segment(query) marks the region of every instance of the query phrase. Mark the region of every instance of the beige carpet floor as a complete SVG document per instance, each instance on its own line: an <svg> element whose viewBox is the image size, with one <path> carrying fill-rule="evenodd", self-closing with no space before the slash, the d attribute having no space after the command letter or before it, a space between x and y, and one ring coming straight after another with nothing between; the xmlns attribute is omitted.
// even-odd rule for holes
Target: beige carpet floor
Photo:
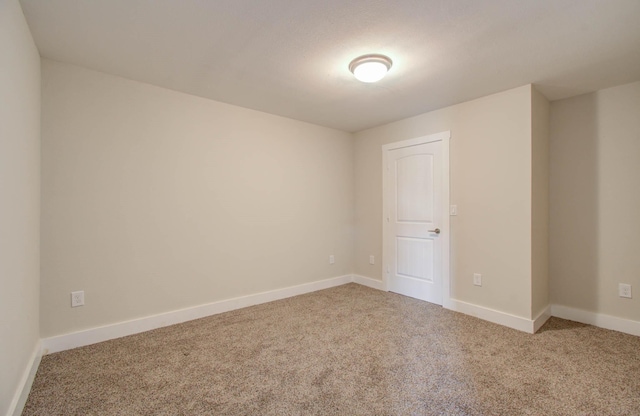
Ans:
<svg viewBox="0 0 640 416"><path fill-rule="evenodd" d="M533 336L402 296L352 284L240 310L43 357L23 415L640 415L640 338L554 318Z"/></svg>

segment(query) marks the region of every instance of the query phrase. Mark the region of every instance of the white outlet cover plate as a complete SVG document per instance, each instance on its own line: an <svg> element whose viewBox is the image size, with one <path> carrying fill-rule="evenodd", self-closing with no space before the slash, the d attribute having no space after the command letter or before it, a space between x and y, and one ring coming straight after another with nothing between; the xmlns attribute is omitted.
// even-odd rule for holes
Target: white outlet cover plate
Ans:
<svg viewBox="0 0 640 416"><path fill-rule="evenodd" d="M330 255L329 258L329 262L330 264L334 264L335 263L335 259L334 255Z"/></svg>
<svg viewBox="0 0 640 416"><path fill-rule="evenodd" d="M619 286L619 296L623 298L632 298L632 288L630 284L626 284L620 283Z"/></svg>
<svg viewBox="0 0 640 416"><path fill-rule="evenodd" d="M473 276L473 284L477 286L482 286L482 275L478 273L474 273Z"/></svg>
<svg viewBox="0 0 640 416"><path fill-rule="evenodd" d="M85 305L84 304L84 291L74 291L76 292L71 292L71 307L76 307Z"/></svg>

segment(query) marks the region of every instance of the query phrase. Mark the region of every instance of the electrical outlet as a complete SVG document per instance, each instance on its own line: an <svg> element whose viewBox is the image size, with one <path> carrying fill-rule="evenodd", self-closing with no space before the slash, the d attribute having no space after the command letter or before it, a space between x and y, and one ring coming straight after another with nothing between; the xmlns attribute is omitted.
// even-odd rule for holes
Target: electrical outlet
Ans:
<svg viewBox="0 0 640 416"><path fill-rule="evenodd" d="M74 291L76 292L71 292L71 307L76 307L83 306L84 304L84 291Z"/></svg>
<svg viewBox="0 0 640 416"><path fill-rule="evenodd" d="M369 263L370 265L374 265L375 263L375 257L374 255L370 255L369 259Z"/></svg>
<svg viewBox="0 0 640 416"><path fill-rule="evenodd" d="M329 264L334 264L335 262L335 257L334 255L330 255L329 258Z"/></svg>
<svg viewBox="0 0 640 416"><path fill-rule="evenodd" d="M632 298L632 288L630 284L626 284L620 283L619 286L619 297L626 298Z"/></svg>
<svg viewBox="0 0 640 416"><path fill-rule="evenodd" d="M473 276L473 284L476 286L482 286L482 275L478 273L474 273Z"/></svg>

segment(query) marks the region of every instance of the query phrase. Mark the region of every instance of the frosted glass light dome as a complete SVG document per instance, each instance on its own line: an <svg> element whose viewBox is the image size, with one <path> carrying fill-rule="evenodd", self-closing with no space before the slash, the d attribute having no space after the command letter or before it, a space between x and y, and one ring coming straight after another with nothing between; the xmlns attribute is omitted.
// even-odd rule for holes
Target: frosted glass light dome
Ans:
<svg viewBox="0 0 640 416"><path fill-rule="evenodd" d="M391 59L383 55L365 55L355 59L350 63L349 68L356 78L362 82L369 83L377 82L383 78L391 67L392 63Z"/></svg>

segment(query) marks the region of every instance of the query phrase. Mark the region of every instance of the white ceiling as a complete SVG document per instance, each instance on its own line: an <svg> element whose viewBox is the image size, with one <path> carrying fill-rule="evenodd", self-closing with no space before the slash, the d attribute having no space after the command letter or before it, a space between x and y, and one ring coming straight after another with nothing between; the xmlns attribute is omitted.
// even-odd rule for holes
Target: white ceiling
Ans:
<svg viewBox="0 0 640 416"><path fill-rule="evenodd" d="M212 99L348 131L356 131L533 82L551 101L640 79L640 0L131 0L21 0L22 5L41 56ZM387 77L377 84L364 84L355 80L347 68L352 59L365 53L383 53L395 62Z"/></svg>

